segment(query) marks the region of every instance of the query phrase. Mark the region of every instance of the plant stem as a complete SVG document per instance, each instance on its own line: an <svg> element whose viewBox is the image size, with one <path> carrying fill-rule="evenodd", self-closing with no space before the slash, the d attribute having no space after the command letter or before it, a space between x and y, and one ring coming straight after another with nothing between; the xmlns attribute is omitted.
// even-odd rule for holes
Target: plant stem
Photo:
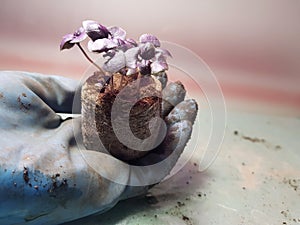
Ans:
<svg viewBox="0 0 300 225"><path fill-rule="evenodd" d="M124 75L122 74L120 81L120 89L121 89L123 85L122 86L123 82L123 79Z"/></svg>
<svg viewBox="0 0 300 225"><path fill-rule="evenodd" d="M89 57L80 44L81 43L76 43L79 48L89 62L91 62L101 73L105 74L101 67L99 66Z"/></svg>
<svg viewBox="0 0 300 225"><path fill-rule="evenodd" d="M140 85L142 77L141 73L139 72L137 76L137 90L138 100L140 100Z"/></svg>
<svg viewBox="0 0 300 225"><path fill-rule="evenodd" d="M113 76L112 74L110 79L111 83L111 91L115 90L114 89L113 84Z"/></svg>

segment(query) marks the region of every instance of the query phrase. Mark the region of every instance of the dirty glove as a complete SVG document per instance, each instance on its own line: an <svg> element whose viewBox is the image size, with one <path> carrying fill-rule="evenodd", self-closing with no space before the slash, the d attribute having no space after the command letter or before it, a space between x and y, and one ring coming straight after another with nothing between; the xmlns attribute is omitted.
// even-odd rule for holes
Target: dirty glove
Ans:
<svg viewBox="0 0 300 225"><path fill-rule="evenodd" d="M0 72L0 216L0 224L58 224L96 213L104 212L114 206L120 200L146 193L150 185L146 185L145 180L150 180L149 184L157 183L167 176L176 163L190 136L197 109L196 103L192 100L181 101L183 96L179 97L166 90L164 96L171 104L165 103L164 112L168 130L166 138L159 147L136 162L134 168L107 154L91 150L79 149L75 138L81 135L81 117L62 119L58 113L74 113L74 110L80 113L80 109L72 109L75 91L79 88L79 82L77 81L57 76L47 76L33 73L17 72ZM168 85L165 90L169 89L180 88L177 84L173 83ZM143 186L129 184L137 184L141 178ZM159 167L151 166L162 163ZM164 170L157 171L157 167ZM174 110L172 105L176 105ZM140 170L135 168L145 168Z"/></svg>

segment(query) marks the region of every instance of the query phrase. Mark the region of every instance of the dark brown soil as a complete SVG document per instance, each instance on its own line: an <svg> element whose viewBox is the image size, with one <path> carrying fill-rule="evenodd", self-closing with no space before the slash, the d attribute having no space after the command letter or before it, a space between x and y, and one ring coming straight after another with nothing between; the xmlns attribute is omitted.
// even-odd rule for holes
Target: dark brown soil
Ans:
<svg viewBox="0 0 300 225"><path fill-rule="evenodd" d="M129 148L120 142L113 131L111 120L112 120L111 115L112 107L116 97L124 87L132 85L132 82L140 75L126 76L116 73L110 81L108 85L104 85L103 77L99 74L95 74L89 78L83 86L82 91L82 106L83 124L82 122L83 140L86 148L96 150L103 147L114 156L124 161L136 159L145 155L148 151L137 151ZM117 110L122 117L126 104L134 104L129 114L129 125L132 133L139 139L144 139L150 136L149 121L153 118L161 115L161 97L157 97L161 95L161 86L156 84L159 82L153 82L153 78L149 77L149 82L144 80L139 84L139 88L126 88L126 99L121 99L121 104L117 104ZM142 96L145 94L152 94L152 96L143 98L137 101L137 96ZM98 143L100 140L101 144Z"/></svg>

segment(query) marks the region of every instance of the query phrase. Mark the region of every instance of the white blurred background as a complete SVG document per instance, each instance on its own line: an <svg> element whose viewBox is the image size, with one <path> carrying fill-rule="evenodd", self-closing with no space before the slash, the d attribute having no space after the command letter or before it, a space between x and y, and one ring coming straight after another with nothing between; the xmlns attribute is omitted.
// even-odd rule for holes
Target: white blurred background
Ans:
<svg viewBox="0 0 300 225"><path fill-rule="evenodd" d="M125 29L130 37L137 39L141 33L151 33L163 40L177 43L190 49L200 56L214 72L224 92L227 108L290 116L300 116L300 8L300 0L254 0L250 1L238 0L191 0L187 1L173 0L154 0L150 1L136 0L119 1L85 0L42 1L34 0L21 1L13 0L1 0L0 15L0 70L20 70L60 75L79 79L89 65L76 48L59 52L59 46L62 36L75 30L81 25L82 20L89 19L95 20L107 26L116 25Z"/></svg>

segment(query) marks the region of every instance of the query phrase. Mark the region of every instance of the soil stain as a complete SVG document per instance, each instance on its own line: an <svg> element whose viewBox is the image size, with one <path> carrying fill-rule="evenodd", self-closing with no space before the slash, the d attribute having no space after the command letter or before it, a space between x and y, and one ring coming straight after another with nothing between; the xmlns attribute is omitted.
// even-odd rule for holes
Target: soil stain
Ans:
<svg viewBox="0 0 300 225"><path fill-rule="evenodd" d="M282 146L280 145L275 145L266 141L264 138L252 137L244 135L241 135L241 139L242 138L245 140L249 141L253 143L259 143L263 144L268 148L275 149L273 150L278 151L282 150ZM236 136L239 136L239 131L236 130L232 133Z"/></svg>
<svg viewBox="0 0 300 225"><path fill-rule="evenodd" d="M18 95L17 102L18 100L20 110L25 111L23 112L27 112L30 108L31 104L29 103L27 104L23 102L22 103L21 96L23 97L24 97L24 98L28 96L24 93L21 94L23 95L19 96Z"/></svg>
<svg viewBox="0 0 300 225"><path fill-rule="evenodd" d="M29 181L28 169L25 167L24 166L23 173L23 178L26 183L30 182Z"/></svg>
<svg viewBox="0 0 300 225"><path fill-rule="evenodd" d="M266 142L265 139L261 139L256 137L252 138L254 137L244 136L242 136L243 139L250 141L254 143L265 143Z"/></svg>

